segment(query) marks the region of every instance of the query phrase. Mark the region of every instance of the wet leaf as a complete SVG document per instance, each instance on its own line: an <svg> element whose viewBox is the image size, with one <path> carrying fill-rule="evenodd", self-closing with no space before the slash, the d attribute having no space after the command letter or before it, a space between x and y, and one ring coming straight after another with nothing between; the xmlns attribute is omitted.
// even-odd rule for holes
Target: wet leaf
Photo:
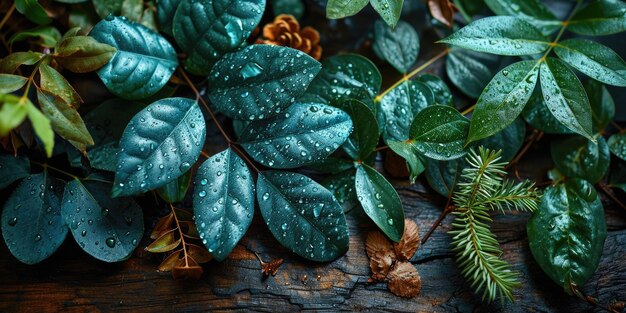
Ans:
<svg viewBox="0 0 626 313"><path fill-rule="evenodd" d="M517 118L515 121L505 128L492 136L485 138L476 143L477 146L482 146L490 149L494 151L503 150L500 156L502 161L509 161L513 159L524 143L526 132L526 127L524 122L521 118Z"/></svg>
<svg viewBox="0 0 626 313"><path fill-rule="evenodd" d="M557 169L567 177L580 178L587 180L592 183L596 183L602 179L606 173L608 169L610 161L609 147L602 136L596 135L597 144L585 138L577 136L573 136L565 139L553 142L551 146L551 155Z"/></svg>
<svg viewBox="0 0 626 313"><path fill-rule="evenodd" d="M27 157L8 155L4 154L0 154L0 177L2 177L2 180L0 180L0 189L5 188L14 182L30 175L30 161Z"/></svg>
<svg viewBox="0 0 626 313"><path fill-rule="evenodd" d="M34 132L42 143L44 147L47 157L51 157L54 147L54 133L51 124L50 120L35 107L31 102L25 98L20 99L26 99L25 105L27 114L33 128ZM4 112L0 112L0 114L4 114Z"/></svg>
<svg viewBox="0 0 626 313"><path fill-rule="evenodd" d="M156 9L158 22L158 26L159 30L171 36L173 35L173 26L172 26L175 14L178 7L182 0L156 0Z"/></svg>
<svg viewBox="0 0 626 313"><path fill-rule="evenodd" d="M345 151L355 160L365 160L374 150L378 143L380 134L375 116L371 109L361 102L357 100L349 100L344 102L338 107L349 115L352 121L353 129L348 139L343 146Z"/></svg>
<svg viewBox="0 0 626 313"><path fill-rule="evenodd" d="M615 104L610 94L605 86L601 83L592 79L588 79L583 85L586 93L589 99L592 111L592 127L594 132L600 132L608 126L615 116Z"/></svg>
<svg viewBox="0 0 626 313"><path fill-rule="evenodd" d="M356 205L358 204L356 192L354 183L355 179L355 169L349 169L335 172L336 174L328 176L320 183L332 193L339 204L346 210L352 209Z"/></svg>
<svg viewBox="0 0 626 313"><path fill-rule="evenodd" d="M369 2L369 0L328 0L326 7L326 17L330 19L337 19L346 17L351 16L356 14L364 8Z"/></svg>
<svg viewBox="0 0 626 313"><path fill-rule="evenodd" d="M626 160L626 134L614 134L609 138L608 142L608 146L611 153L623 160Z"/></svg>
<svg viewBox="0 0 626 313"><path fill-rule="evenodd" d="M476 52L469 50L456 48L452 48L448 54L446 61L446 73L452 83L465 94L472 98L478 98L494 75L500 63L500 58L494 55Z"/></svg>
<svg viewBox="0 0 626 313"><path fill-rule="evenodd" d="M419 236L419 231L417 225L413 220L409 219L405 219L405 226L404 233L400 241L393 244L393 247L398 260L401 261L409 261L413 256L418 248L420 243Z"/></svg>
<svg viewBox="0 0 626 313"><path fill-rule="evenodd" d="M114 47L107 44L100 43L90 36L72 36L61 41L53 56L55 60L65 68L73 72L80 73L85 73L97 70L109 62L117 50Z"/></svg>
<svg viewBox="0 0 626 313"><path fill-rule="evenodd" d="M610 85L626 87L626 64L622 58L613 50L599 43L585 39L570 39L559 42L554 50L561 60L590 77L594 79Z"/></svg>
<svg viewBox="0 0 626 313"><path fill-rule="evenodd" d="M391 28L395 28L395 27L399 20L400 16L402 12L402 8L404 0L370 0L370 4L374 9L380 16Z"/></svg>
<svg viewBox="0 0 626 313"><path fill-rule="evenodd" d="M385 125L384 123L383 139L388 142L391 140L401 141L409 138L409 131L414 118L421 110L435 102L433 93L429 87L423 83L413 80L409 80L399 85L383 96L380 102L380 113L384 115Z"/></svg>
<svg viewBox="0 0 626 313"><path fill-rule="evenodd" d="M574 132L567 128L558 121L547 106L541 91L541 86L537 85L522 113L525 121L535 128L549 134L570 134Z"/></svg>
<svg viewBox="0 0 626 313"><path fill-rule="evenodd" d="M452 94L450 90L446 84L440 77L430 74L423 74L418 76L415 80L424 84L430 88L433 93L435 101L434 104L454 106Z"/></svg>
<svg viewBox="0 0 626 313"><path fill-rule="evenodd" d="M413 265L407 262L403 262L397 264L389 274L388 288L395 295L407 298L412 298L419 295L422 287L422 283L419 274Z"/></svg>
<svg viewBox="0 0 626 313"><path fill-rule="evenodd" d="M451 106L435 105L423 109L415 118L412 124L410 132L410 139L418 151L427 157L440 160L448 160L458 158L464 155L466 151L464 146L467 139L470 122Z"/></svg>
<svg viewBox="0 0 626 313"><path fill-rule="evenodd" d="M427 159L425 174L428 183L436 192L445 197L448 197L455 189L463 169L466 165L466 162L464 158L459 158L449 161L440 161L431 159Z"/></svg>
<svg viewBox="0 0 626 313"><path fill-rule="evenodd" d="M30 103L27 97L20 97L9 94L0 94L0 104L2 104L0 108L0 137L4 137L13 129L20 125L27 115L29 105L24 105L24 103Z"/></svg>
<svg viewBox="0 0 626 313"><path fill-rule="evenodd" d="M87 145L93 145L94 142L76 108L60 97L40 88L37 92L37 97L43 113L50 121L52 127L56 133L74 145L78 149L84 151Z"/></svg>
<svg viewBox="0 0 626 313"><path fill-rule="evenodd" d="M418 150L413 144L405 142L399 141L388 141L388 146L397 154L403 158L406 162L407 167L409 171L409 180L412 184L415 180L425 169L424 161L420 155Z"/></svg>
<svg viewBox="0 0 626 313"><path fill-rule="evenodd" d="M374 39L373 48L379 57L387 61L396 69L402 73L408 72L415 62L419 53L420 47L420 43L418 35L414 28L409 24L400 20L398 25L393 29L381 21L376 21L374 28Z"/></svg>
<svg viewBox="0 0 626 313"><path fill-rule="evenodd" d="M188 188L190 184L192 175L192 171L190 170L176 179L165 185L156 190L157 193L165 202L170 203L182 202L185 198Z"/></svg>
<svg viewBox="0 0 626 313"><path fill-rule="evenodd" d="M550 11L538 0L485 0L485 4L495 13L498 15L503 15L514 16L523 19L534 26L547 36L551 34L562 26L560 21L556 18L554 14Z"/></svg>
<svg viewBox="0 0 626 313"><path fill-rule="evenodd" d="M607 35L626 31L626 3L618 0L598 0L590 3L575 14L570 21L567 29L578 34L592 36Z"/></svg>

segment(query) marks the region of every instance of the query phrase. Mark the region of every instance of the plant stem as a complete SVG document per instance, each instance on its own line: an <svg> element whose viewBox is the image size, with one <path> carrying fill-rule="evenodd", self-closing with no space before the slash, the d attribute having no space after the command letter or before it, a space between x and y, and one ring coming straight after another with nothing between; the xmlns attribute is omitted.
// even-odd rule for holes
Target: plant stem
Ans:
<svg viewBox="0 0 626 313"><path fill-rule="evenodd" d="M248 163L249 166L253 168L253 170L257 173L261 172L260 171L256 166L253 161L249 159L247 155L242 151L240 149L236 144L232 144L231 147L239 156L243 158L246 163Z"/></svg>
<svg viewBox="0 0 626 313"><path fill-rule="evenodd" d="M620 201L607 184L601 181L599 182L598 183L598 187L614 202L623 209L626 210L626 205Z"/></svg>
<svg viewBox="0 0 626 313"><path fill-rule="evenodd" d="M35 164L41 166L44 170L49 169L65 175L74 179L79 180L80 180L80 177L77 176L70 173L57 168L49 165L46 163L42 163L34 161L31 161L32 164Z"/></svg>
<svg viewBox="0 0 626 313"><path fill-rule="evenodd" d="M512 161L510 162L505 166L505 170L518 163L521 158L522 158L532 145L534 143L542 138L544 133L535 129L531 135L529 136L526 144L520 151Z"/></svg>
<svg viewBox="0 0 626 313"><path fill-rule="evenodd" d="M418 67L409 73L405 75L399 80L380 94L375 97L375 102L379 102L385 95L398 86L404 82L410 79L417 74L435 62L449 53L449 49L447 48L441 52Z"/></svg>
<svg viewBox="0 0 626 313"><path fill-rule="evenodd" d="M454 211L455 207L451 205L450 205L453 192L452 191L448 197L448 198L446 206L437 219L431 226L425 236L422 238L421 243L422 245L426 243L431 236L441 223L446 216L450 213Z"/></svg>
<svg viewBox="0 0 626 313"><path fill-rule="evenodd" d="M624 133L625 129L619 126L620 125L616 123L616 122L612 120L611 123L613 127L614 127L618 130L620 134Z"/></svg>
<svg viewBox="0 0 626 313"><path fill-rule="evenodd" d="M474 109L476 105L477 104L473 104L462 112L461 111L461 115L466 115L472 112Z"/></svg>
<svg viewBox="0 0 626 313"><path fill-rule="evenodd" d="M579 289L577 285L573 283L570 283L570 289L575 296L584 301L592 305L597 308L601 309L608 312L615 313L621 313L609 307L605 307L599 304L597 299L590 296L587 296L582 293Z"/></svg>
<svg viewBox="0 0 626 313"><path fill-rule="evenodd" d="M176 214L174 206L171 204L169 204L171 212L172 212L176 226L178 230L179 235L181 239L182 248L184 255L185 263L185 267L189 267L188 259L188 255L187 251L186 246L184 235L181 228L180 223Z"/></svg>
<svg viewBox="0 0 626 313"><path fill-rule="evenodd" d="M385 145L385 146L378 147L373 151L376 152L382 151L390 148L389 147L389 146Z"/></svg>
<svg viewBox="0 0 626 313"><path fill-rule="evenodd" d="M15 6L15 2L9 9L6 14L4 18L0 21L0 29L3 27L11 16L14 11L16 7Z"/></svg>

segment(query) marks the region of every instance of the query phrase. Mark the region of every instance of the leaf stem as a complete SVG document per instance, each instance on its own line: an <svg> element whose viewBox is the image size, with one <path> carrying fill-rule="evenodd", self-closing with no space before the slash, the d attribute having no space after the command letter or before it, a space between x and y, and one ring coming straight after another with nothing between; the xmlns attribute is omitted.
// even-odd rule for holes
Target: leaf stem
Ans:
<svg viewBox="0 0 626 313"><path fill-rule="evenodd" d="M392 90L404 82L407 81L420 72L441 58L445 56L449 53L449 49L445 48L444 50L415 69L409 73L404 75L402 78L395 83L380 94L375 97L374 102L380 102L383 97Z"/></svg>
<svg viewBox="0 0 626 313"><path fill-rule="evenodd" d="M382 151L390 148L389 147L389 146L385 145L385 146L378 147L373 151L376 152Z"/></svg>
<svg viewBox="0 0 626 313"><path fill-rule="evenodd" d="M68 172L62 170L55 167L51 166L46 163L41 163L36 161L32 161L31 159L31 163L34 164L38 165L44 169L44 170L49 169L65 175L74 179L78 180L82 179L81 178Z"/></svg>
<svg viewBox="0 0 626 313"><path fill-rule="evenodd" d="M615 203L623 209L626 210L626 205L620 201L607 184L601 181L599 182L598 183L598 187Z"/></svg>
<svg viewBox="0 0 626 313"><path fill-rule="evenodd" d="M549 47L544 54L539 60L539 62L541 62L546 59L548 55L557 44L560 39L569 25L571 19L578 10L582 3L582 0L577 0L576 4L570 13L566 20L562 21L562 26L556 36L554 40L551 42Z"/></svg>
<svg viewBox="0 0 626 313"><path fill-rule="evenodd" d="M534 129L532 134L528 137L526 145L525 145L515 157L515 158L508 163L505 167L504 169L506 170L518 163L520 160L522 158L532 145L534 143L538 141L542 138L544 133L536 129Z"/></svg>
<svg viewBox="0 0 626 313"><path fill-rule="evenodd" d="M422 245L425 244L434 232L442 222L445 217L450 213L454 211L455 207L452 205L450 205L453 192L450 192L445 208L437 219L431 226L426 234L422 239L421 242Z"/></svg>
<svg viewBox="0 0 626 313"><path fill-rule="evenodd" d="M169 204L170 209L173 215L174 219L179 235L181 239L182 248L184 256L185 262L185 267L189 267L188 256L184 235L181 228L180 223L176 214L174 206L171 204Z"/></svg>
<svg viewBox="0 0 626 313"><path fill-rule="evenodd" d="M15 10L16 7L15 4L14 2L7 12L5 16L0 22L0 29L4 26Z"/></svg>
<svg viewBox="0 0 626 313"><path fill-rule="evenodd" d="M472 112L475 108L476 104L473 104L462 112L461 111L461 115L466 115Z"/></svg>

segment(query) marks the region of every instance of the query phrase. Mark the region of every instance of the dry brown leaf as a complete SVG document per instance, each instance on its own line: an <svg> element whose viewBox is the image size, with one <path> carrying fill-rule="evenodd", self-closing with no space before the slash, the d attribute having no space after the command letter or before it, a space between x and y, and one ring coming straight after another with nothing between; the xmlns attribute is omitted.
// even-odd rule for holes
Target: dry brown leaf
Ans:
<svg viewBox="0 0 626 313"><path fill-rule="evenodd" d="M196 280L200 278L203 272L202 267L199 266L193 259L189 258L181 258L177 263L172 269L172 275L174 279L194 279Z"/></svg>
<svg viewBox="0 0 626 313"><path fill-rule="evenodd" d="M393 254L385 253L387 254L379 253L374 253L373 257L370 258L370 268L372 272L371 278L374 280L381 281L385 280L390 270L394 263L395 259Z"/></svg>
<svg viewBox="0 0 626 313"><path fill-rule="evenodd" d="M182 250L179 250L174 252L164 259L162 263L158 266L158 271L161 272L166 272L171 271L173 267L177 265Z"/></svg>
<svg viewBox="0 0 626 313"><path fill-rule="evenodd" d="M409 219L405 219L405 225L404 232L403 236L399 242L393 244L393 247L398 260L401 261L408 261L415 253L418 248L420 243L419 238L419 231L416 223Z"/></svg>
<svg viewBox="0 0 626 313"><path fill-rule="evenodd" d="M171 213L159 219L159 220L155 226L150 236L151 239L156 239L160 237L165 233L169 231L173 228L172 226L173 220L174 222L174 217L173 213Z"/></svg>
<svg viewBox="0 0 626 313"><path fill-rule="evenodd" d="M192 258L198 263L206 263L212 260L212 255L208 252L206 248L193 244L186 244L188 256Z"/></svg>
<svg viewBox="0 0 626 313"><path fill-rule="evenodd" d="M283 264L284 260L282 259L275 259L268 263L262 262L261 263L262 272L264 277L268 277L270 275L274 276L277 274L279 267Z"/></svg>
<svg viewBox="0 0 626 313"><path fill-rule="evenodd" d="M450 0L428 0L428 4L430 12L432 17L436 19L451 29L453 25L453 19L454 13L458 10Z"/></svg>
<svg viewBox="0 0 626 313"><path fill-rule="evenodd" d="M367 253L370 259L370 268L372 272L372 278L376 280L384 280L396 259L396 256L391 243L381 231L374 231L369 233L368 233L365 244Z"/></svg>
<svg viewBox="0 0 626 313"><path fill-rule="evenodd" d="M317 60L320 60L322 52L322 47L319 45L320 41L320 36L318 31L311 27L305 27L301 29L299 23L293 16L285 14L281 14L276 16L273 22L266 24L263 29L261 38L257 39L257 43L268 44L290 47L305 52Z"/></svg>
<svg viewBox="0 0 626 313"><path fill-rule="evenodd" d="M393 269L389 274L388 288L395 295L408 298L416 297L421 292L422 284L419 274L413 265L407 262L396 263Z"/></svg>

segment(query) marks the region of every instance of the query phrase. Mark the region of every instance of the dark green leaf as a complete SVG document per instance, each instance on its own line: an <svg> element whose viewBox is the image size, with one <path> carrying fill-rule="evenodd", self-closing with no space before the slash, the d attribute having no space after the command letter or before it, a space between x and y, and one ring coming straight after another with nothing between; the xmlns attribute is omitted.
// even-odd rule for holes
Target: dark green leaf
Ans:
<svg viewBox="0 0 626 313"><path fill-rule="evenodd" d="M258 24L263 14L265 4L265 0L241 0L237 1L227 0L181 0L173 20L173 36L180 47L187 55L185 62L185 67L189 72L199 75L207 75L211 70L211 66L219 60L226 54L240 48ZM273 58L280 57L276 55L268 55L265 64L271 62ZM271 51L262 51L263 55Z"/></svg>
<svg viewBox="0 0 626 313"><path fill-rule="evenodd" d="M536 86L529 100L522 113L522 115L526 121L533 127L546 133L553 134L569 134L573 132L560 123L553 115L549 108L547 106L541 92L541 86Z"/></svg>
<svg viewBox="0 0 626 313"><path fill-rule="evenodd" d="M453 106L453 99L452 94L449 89L445 82L439 77L434 75L428 74L422 74L417 77L416 80L428 86L432 91L434 95L435 104Z"/></svg>
<svg viewBox="0 0 626 313"><path fill-rule="evenodd" d="M204 162L199 168L194 181L193 205L195 217L195 223L203 243L216 260L223 261L231 252L235 246L244 235L252 221L254 210L254 183L252 175L243 160L232 149L228 149L213 156Z"/></svg>
<svg viewBox="0 0 626 313"><path fill-rule="evenodd" d="M520 118L517 118L505 128L492 136L485 138L476 143L477 146L482 146L490 149L494 151L502 150L501 157L501 161L509 161L513 159L522 146L524 142L526 131L524 120Z"/></svg>
<svg viewBox="0 0 626 313"><path fill-rule="evenodd" d="M398 24L394 30L381 21L376 21L374 31L374 39L373 48L380 58L384 59L400 72L405 74L412 67L416 60L420 49L420 44L418 35L414 28L409 24L400 20Z"/></svg>
<svg viewBox="0 0 626 313"><path fill-rule="evenodd" d="M14 182L23 178L30 174L30 161L28 158L19 156L16 157L11 155L0 154L0 177L2 177L2 180L0 180L0 189L5 188Z"/></svg>
<svg viewBox="0 0 626 313"><path fill-rule="evenodd" d="M188 188L191 182L192 172L191 170L176 179L165 185L156 190L157 194L167 203L173 203L182 202L185 198ZM90 158L90 163L92 163L92 167L94 162ZM94 150L91 151L94 152Z"/></svg>
<svg viewBox="0 0 626 313"><path fill-rule="evenodd" d="M225 55L213 68L209 77L209 91L208 95L215 107L227 116L237 119L248 120L264 119L279 114L294 102L296 98L303 94L309 84L320 70L320 63L303 52L290 48L271 45L252 45L240 51Z"/></svg>
<svg viewBox="0 0 626 313"><path fill-rule="evenodd" d="M402 12L402 8L404 0L370 0L370 3L374 9L381 17L391 28L395 28L395 27L399 20L400 16Z"/></svg>
<svg viewBox="0 0 626 313"><path fill-rule="evenodd" d="M301 19L304 13L305 9L305 5L302 0L270 0L273 15L277 16L281 14L286 14L294 16L297 20Z"/></svg>
<svg viewBox="0 0 626 313"><path fill-rule="evenodd" d="M316 261L331 261L342 255L348 250L349 242L349 235L348 228L342 208L329 190L309 178L300 174L276 171L259 172L257 187L257 200L263 217L274 237L283 245L304 258Z"/></svg>
<svg viewBox="0 0 626 313"><path fill-rule="evenodd" d="M206 133L206 124L202 113L197 103L191 99L179 98L166 98L153 103L135 115L126 128L120 140L120 148L114 186L112 192L113 196L131 195L145 192L162 186L174 180L190 169L197 159L204 144Z"/></svg>
<svg viewBox="0 0 626 313"><path fill-rule="evenodd" d="M67 184L63 198L62 214L67 223L74 238L83 250L98 259L107 262L117 262L129 258L141 239L144 231L143 215L140 207L130 198L110 198L111 185L100 181L87 180L83 182L76 179Z"/></svg>
<svg viewBox="0 0 626 313"><path fill-rule="evenodd" d="M47 14L45 10L37 0L16 0L14 2L16 10L22 14L31 21L37 24L42 25L49 24L52 20Z"/></svg>
<svg viewBox="0 0 626 313"><path fill-rule="evenodd" d="M346 17L351 16L356 14L364 8L369 2L369 0L328 0L326 7L326 14L327 18L332 19L337 19Z"/></svg>
<svg viewBox="0 0 626 313"><path fill-rule="evenodd" d="M94 8L96 12L100 18L106 18L110 15L120 15L122 7L124 0L92 0Z"/></svg>
<svg viewBox="0 0 626 313"><path fill-rule="evenodd" d="M178 64L176 52L166 39L155 32L140 24L128 21L126 18L109 16L97 24L92 30L90 35L101 43L107 44L117 49L111 60L97 72L99 76L110 91L114 94L125 99L139 99L148 97L159 91L168 81Z"/></svg>
<svg viewBox="0 0 626 313"><path fill-rule="evenodd" d="M1 222L2 235L9 250L20 262L28 264L38 263L46 259L55 252L65 239L68 229L60 211L62 202L63 182L55 178L49 176L47 172L32 175L23 180L8 198L3 208Z"/></svg>
<svg viewBox="0 0 626 313"><path fill-rule="evenodd" d="M296 103L288 108L283 114L265 120L253 121L243 132L239 140L243 148L257 161L266 166L274 168L293 168L322 160L328 156L346 141L352 129L352 123L348 114L340 110L323 104L307 103Z"/></svg>
<svg viewBox="0 0 626 313"><path fill-rule="evenodd" d="M531 251L535 259L545 273L555 282L564 288L567 293L571 293L570 284L581 286L590 278L598 265L602 252L606 235L606 227L603 208L597 193L592 185L584 180L574 179L568 181L563 185L549 187L542 197L539 208L533 214L527 225L527 229Z"/></svg>
<svg viewBox="0 0 626 313"><path fill-rule="evenodd" d="M530 55L540 53L546 50L550 44L550 40L543 35L537 28L522 19L510 16L495 16L480 19L471 23L440 42L457 46L463 48L481 52L503 55L517 56L522 55Z"/></svg>
<svg viewBox="0 0 626 313"><path fill-rule="evenodd" d="M451 106L435 105L427 107L417 114L412 124L410 132L410 140L422 154L430 158L441 160L448 160L457 158L463 156L466 152L464 146L467 139L470 122Z"/></svg>
<svg viewBox="0 0 626 313"><path fill-rule="evenodd" d="M529 100L535 88L536 83L539 76L539 67L537 61L521 61L508 66L499 72L489 83L479 98L474 111L471 122L468 142L472 142L484 138L488 137L502 130L514 121L520 114Z"/></svg>
<svg viewBox="0 0 626 313"><path fill-rule="evenodd" d="M34 131L37 136L43 144L47 157L51 157L54 147L54 133L51 124L50 120L35 107L28 99L25 105L27 114L30 121ZM4 112L0 112L1 115Z"/></svg>
<svg viewBox="0 0 626 313"><path fill-rule="evenodd" d="M41 26L28 30L20 31L15 33L9 40L10 44L30 38L38 38L39 42L38 43L42 46L50 48L54 47L57 43L57 41L61 38L61 34L59 32L55 27L49 26Z"/></svg>
<svg viewBox="0 0 626 313"><path fill-rule="evenodd" d="M610 161L609 147L602 136L596 135L597 144L585 138L577 136L570 137L566 139L553 142L551 146L551 155L557 169L566 176L580 178L590 181L592 183L596 183L602 179L606 173L608 169Z"/></svg>
<svg viewBox="0 0 626 313"><path fill-rule="evenodd" d="M29 102L31 106L33 105L27 97L20 97L10 94L0 94L0 137L6 136L11 130L20 125L27 115Z"/></svg>
<svg viewBox="0 0 626 313"><path fill-rule="evenodd" d="M599 0L590 3L576 13L570 21L567 29L573 32L583 35L595 36L602 35L607 35L626 31L626 3L619 0Z"/></svg>
<svg viewBox="0 0 626 313"><path fill-rule="evenodd" d="M540 74L540 81L545 102L555 118L562 124L569 129L594 141L592 134L592 113L588 98L582 85L576 76L560 59L548 58L541 63Z"/></svg>
<svg viewBox="0 0 626 313"><path fill-rule="evenodd" d="M12 74L16 71L19 66L24 65L32 65L36 63L40 60L45 56L43 53L28 51L30 52L17 52L10 54L1 60L0 61L0 73Z"/></svg>
<svg viewBox="0 0 626 313"><path fill-rule="evenodd" d="M459 158L449 161L440 161L431 159L427 159L425 174L428 183L433 189L444 197L448 197L452 191L454 191L463 169L466 165L465 158Z"/></svg>
<svg viewBox="0 0 626 313"><path fill-rule="evenodd" d="M316 162L306 165L309 167L321 173L332 174L348 170L353 168L354 164L353 160L330 156Z"/></svg>
<svg viewBox="0 0 626 313"><path fill-rule="evenodd" d="M39 68L40 80L40 89L44 90L60 98L68 104L76 108L80 106L81 99L78 94L64 77L60 73L50 66L46 64L42 64Z"/></svg>
<svg viewBox="0 0 626 313"><path fill-rule="evenodd" d="M100 43L93 38L88 36L72 36L61 41L59 46L56 50L54 56L55 60L65 68L73 72L80 73L85 73L97 70L109 62L117 50L109 45Z"/></svg>
<svg viewBox="0 0 626 313"><path fill-rule="evenodd" d="M48 118L54 131L60 136L69 141L79 150L85 151L87 145L93 145L94 142L84 123L80 115L72 105L60 97L40 88L37 92L38 101L44 115Z"/></svg>
<svg viewBox="0 0 626 313"><path fill-rule="evenodd" d="M562 23L538 0L485 0L485 2L492 11L498 15L507 15L522 18L540 30L545 35L549 35L562 26Z"/></svg>
<svg viewBox="0 0 626 313"><path fill-rule="evenodd" d="M347 100L340 105L339 108L348 114L352 121L353 129L348 140L343 146L347 153L355 160L365 160L374 150L378 143L380 134L375 116L371 109L361 102L357 100Z"/></svg>
<svg viewBox="0 0 626 313"><path fill-rule="evenodd" d="M385 125L382 135L385 141L394 140L399 141L409 139L409 130L414 117L423 109L429 105L434 104L434 95L430 88L425 84L415 80L408 80L390 91L381 98L380 105L380 114L384 115Z"/></svg>
<svg viewBox="0 0 626 313"><path fill-rule="evenodd" d="M402 203L396 191L390 183L377 171L366 164L362 164L357 167L355 178L355 187L357 192L358 200L366 213L374 222L392 241L397 242L402 238L404 230L404 216Z"/></svg>
<svg viewBox="0 0 626 313"><path fill-rule="evenodd" d="M609 186L612 188L618 188L625 192L626 192L626 163L617 160L617 162L612 162L609 179Z"/></svg>
<svg viewBox="0 0 626 313"><path fill-rule="evenodd" d="M328 176L323 180L322 185L330 191L344 210L349 210L358 204L358 202L355 187L355 169L351 168L343 171L335 171L333 175Z"/></svg>
<svg viewBox="0 0 626 313"><path fill-rule="evenodd" d="M412 184L415 180L425 169L424 161L420 157L419 152L414 145L406 142L398 141L388 141L387 143L392 150L397 154L406 160L406 162L409 172L409 180Z"/></svg>
<svg viewBox="0 0 626 313"><path fill-rule="evenodd" d="M582 39L570 39L558 43L554 50L557 55L565 62L593 79L612 85L626 87L626 63L616 52L601 44L590 40Z"/></svg>
<svg viewBox="0 0 626 313"><path fill-rule="evenodd" d="M587 95L589 99L592 111L592 124L594 133L602 131L613 119L615 115L615 104L606 87L601 83L592 79L589 79L583 84Z"/></svg>
<svg viewBox="0 0 626 313"><path fill-rule="evenodd" d="M470 50L455 48L451 48L446 61L446 73L451 82L465 94L472 98L478 98L485 87L495 74L495 70L499 67L500 62L500 58L494 55L475 52Z"/></svg>
<svg viewBox="0 0 626 313"><path fill-rule="evenodd" d="M156 0L156 9L158 21L159 30L171 36L173 33L172 25L175 14L178 7L182 0Z"/></svg>
<svg viewBox="0 0 626 313"><path fill-rule="evenodd" d="M25 85L29 78L21 76L12 74L0 74L0 94L8 94L20 89Z"/></svg>
<svg viewBox="0 0 626 313"><path fill-rule="evenodd" d="M626 160L626 134L614 134L609 138L608 143L609 150L616 156L623 160Z"/></svg>

